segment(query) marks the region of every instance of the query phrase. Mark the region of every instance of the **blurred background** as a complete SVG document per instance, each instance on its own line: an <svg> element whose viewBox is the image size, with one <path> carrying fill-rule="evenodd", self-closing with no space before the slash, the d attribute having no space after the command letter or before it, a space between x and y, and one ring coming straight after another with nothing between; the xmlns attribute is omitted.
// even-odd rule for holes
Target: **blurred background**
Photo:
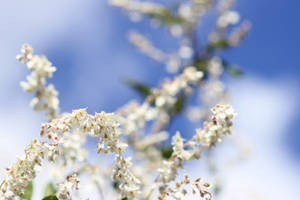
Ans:
<svg viewBox="0 0 300 200"><path fill-rule="evenodd" d="M154 87L168 75L163 65L156 62L138 52L127 40L127 32L133 28L152 38L155 44L171 48L172 39L167 40L168 33L162 29L149 28L148 22L134 23L129 20L120 9L110 6L107 1L98 1L60 0L44 1L33 0L21 1L12 0L3 2L0 7L0 121L0 159L1 175L4 171L3 168L15 159L16 154L21 155L25 146L39 131L40 123L45 121L41 113L34 112L29 105L32 96L24 93L19 85L28 73L27 69L15 59L23 43L30 43L37 54L45 54L57 69L53 78L49 80L59 92L60 105L63 112L69 112L74 109L87 107L90 113L103 111L112 112L132 99L141 99L137 94L123 83L126 78L141 80ZM239 166L222 177L230 182L225 189L228 198L234 189L236 195L250 193L258 199L298 199L300 195L300 163L299 106L300 96L299 92L300 74L299 62L300 30L300 2L296 0L280 1L262 0L243 1L236 1L235 8L243 18L252 22L252 28L249 34L239 47L226 51L224 56L234 63L239 64L245 75L240 78L227 78L225 83L230 94L230 99L238 115L235 124L235 132L244 135L249 142L251 149L251 156ZM192 133L195 127L187 126L178 118L171 127L171 131L180 130L184 133ZM192 165L187 168L197 173L197 169ZM247 199L242 196L237 196L236 199Z"/></svg>

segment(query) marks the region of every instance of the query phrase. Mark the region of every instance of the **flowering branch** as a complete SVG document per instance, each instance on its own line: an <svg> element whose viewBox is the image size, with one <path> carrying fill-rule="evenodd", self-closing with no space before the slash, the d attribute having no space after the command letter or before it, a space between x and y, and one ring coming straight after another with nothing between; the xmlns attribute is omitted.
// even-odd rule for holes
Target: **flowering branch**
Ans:
<svg viewBox="0 0 300 200"><path fill-rule="evenodd" d="M183 198L188 194L188 190L182 187L190 185L192 189L192 193L194 196L197 192L197 190L200 197L200 198L204 198L206 200L211 200L212 196L212 194L207 190L210 186L210 184L208 183L199 183L201 182L201 178L199 178L194 181L190 181L188 175L189 174L184 174L184 180L182 181L177 181L175 184L175 186L166 188L158 198L158 200L175 199L179 199Z"/></svg>
<svg viewBox="0 0 300 200"><path fill-rule="evenodd" d="M159 170L159 175L157 181L165 184L175 179L176 174L178 168L183 168L183 161L189 161L195 159L199 159L203 151L212 147L218 142L220 142L223 136L231 133L232 119L236 114L234 112L231 106L218 105L212 109L213 114L211 122L204 122L204 129L197 129L196 134L192 137L193 138L185 143L183 139L178 131L172 139L173 152L169 160L163 162L163 166ZM185 150L188 146L189 150Z"/></svg>
<svg viewBox="0 0 300 200"><path fill-rule="evenodd" d="M59 154L58 149L58 145L55 139L52 143L41 142L37 139L33 139L29 145L25 148L25 153L22 157L18 157L16 162L13 163L11 167L6 168L7 172L6 176L1 184L0 198L6 200L16 199L14 198L21 196L24 192L25 187L35 178L38 170L38 167L42 166L42 160L45 158L50 161L54 161Z"/></svg>
<svg viewBox="0 0 300 200"><path fill-rule="evenodd" d="M76 174L74 174L70 176L67 176L65 181L64 182L59 184L57 194L56 194L59 199L64 200L70 200L72 199L69 191L70 189L74 189L78 190L79 188L79 179L78 179Z"/></svg>
<svg viewBox="0 0 300 200"><path fill-rule="evenodd" d="M27 76L27 82L21 82L22 88L27 92L33 92L35 96L32 100L30 104L36 111L48 111L46 116L48 120L50 120L58 116L59 112L59 101L57 97L58 93L55 88L54 85L50 84L47 87L46 78L48 77L52 77L53 72L55 72L56 68L52 66L52 65L45 56L33 55L33 50L28 44L24 44L21 50L21 54L16 57L21 62L26 64L28 69L31 71L31 74Z"/></svg>

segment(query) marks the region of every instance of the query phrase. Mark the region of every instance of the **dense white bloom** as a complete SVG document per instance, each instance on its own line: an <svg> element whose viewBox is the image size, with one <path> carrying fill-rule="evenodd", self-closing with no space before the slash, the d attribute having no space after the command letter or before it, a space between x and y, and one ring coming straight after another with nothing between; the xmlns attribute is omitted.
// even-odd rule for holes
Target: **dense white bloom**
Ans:
<svg viewBox="0 0 300 200"><path fill-rule="evenodd" d="M86 133L85 133L78 129L75 129L72 133L68 132L66 132L62 135L60 137L60 146L59 146L61 154L60 155L56 160L54 165L51 166L50 170L50 174L55 178L60 179L66 175L68 173L69 169L76 168L78 164L80 166L83 164L88 166L87 159L88 150L82 146L86 143Z"/></svg>
<svg viewBox="0 0 300 200"><path fill-rule="evenodd" d="M5 179L1 183L0 199L7 200L14 199L23 194L25 187L34 179L39 168L42 164L42 160L45 158L50 161L53 161L58 155L58 146L56 142L52 144L41 142L37 139L33 139L29 145L25 148L25 153L22 157L18 157L16 162L13 163L10 167L6 168L7 172Z"/></svg>
<svg viewBox="0 0 300 200"><path fill-rule="evenodd" d="M120 181L120 187L121 193L123 197L133 197L139 193L139 180L130 172L129 168L131 165L130 158L125 158L121 155L125 150L128 144L121 142L119 137L121 133L118 128L119 124L117 120L118 118L112 113L104 113L106 112L97 113L96 112L94 116L87 113L85 109L81 109L75 110L70 114L66 114L61 117L43 125L41 133L49 135L56 133L63 135L67 132L71 131L74 126L78 128L87 135L90 135L99 139L97 146L98 153L114 153L116 157L116 165L113 172L113 179Z"/></svg>
<svg viewBox="0 0 300 200"><path fill-rule="evenodd" d="M7 177L1 185L1 194L4 198L8 199L15 196L20 196L28 183L35 178L36 170L36 165L41 165L41 161L45 156L49 160L55 160L58 155L58 147L62 142L66 150L67 149L73 149L73 150L64 152L70 157L71 153L76 151L78 147L74 146L74 143L68 143L71 141L59 138L59 134L62 137L69 132L75 127L81 129L85 134L100 138L99 139L98 148L98 152L109 153L115 153L116 157L116 169L113 176L114 178L118 178L122 187L120 187L123 196L132 197L138 193L139 189L139 182L129 170L130 164L130 158L125 159L122 155L122 153L128 145L120 141L119 137L120 133L118 129L119 124L116 120L114 114L101 112L94 115L89 115L85 109L80 109L64 115L60 118L55 119L48 123L42 124L41 130L41 134L54 141L54 144L42 143L36 139L25 149L25 157L21 158L8 169ZM67 199L69 198L62 192L64 198Z"/></svg>
<svg viewBox="0 0 300 200"><path fill-rule="evenodd" d="M120 181L119 190L120 188L122 197L127 197L128 199L132 199L137 195L140 193L140 184L141 184L140 180L135 177L128 169L130 168L132 164L130 160L132 159L130 158L125 158L121 156L117 156L116 159L116 164L113 170L113 174L112 176L114 181Z"/></svg>
<svg viewBox="0 0 300 200"><path fill-rule="evenodd" d="M197 129L196 134L192 138L192 139L184 143L184 141L181 137L178 131L172 139L173 151L172 155L168 161L164 161L162 167L158 170L159 174L159 180L164 183L167 183L175 179L177 173L177 169L183 167L183 161L188 161L192 159L198 159L205 148L207 149L213 146L218 142L220 142L223 136L231 133L232 122L232 118L236 115L233 110L231 106L227 105L216 105L212 110L213 115L210 122L204 122L204 129ZM185 150L184 147L189 147L189 150Z"/></svg>
<svg viewBox="0 0 300 200"><path fill-rule="evenodd" d="M208 148L215 145L216 143L221 141L222 136L226 135L231 133L232 122L232 118L236 115L233 110L231 106L227 105L216 105L212 110L213 114L212 119L212 123L205 123L204 125L204 129L197 129L194 138L197 144L201 145Z"/></svg>

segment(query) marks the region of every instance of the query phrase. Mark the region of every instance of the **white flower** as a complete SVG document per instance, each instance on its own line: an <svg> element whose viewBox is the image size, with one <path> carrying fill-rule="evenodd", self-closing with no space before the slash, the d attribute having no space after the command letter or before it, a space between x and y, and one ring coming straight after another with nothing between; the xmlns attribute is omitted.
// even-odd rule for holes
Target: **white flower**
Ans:
<svg viewBox="0 0 300 200"><path fill-rule="evenodd" d="M189 160L192 155L189 151L184 150L184 139L180 136L180 132L178 130L175 135L176 136L173 136L172 140L173 150L173 154L177 156L177 157L182 159L185 160Z"/></svg>
<svg viewBox="0 0 300 200"><path fill-rule="evenodd" d="M224 28L228 26L229 25L233 25L237 23L238 23L240 18L238 13L234 11L226 11L225 13L218 18L217 25L222 28Z"/></svg>
<svg viewBox="0 0 300 200"><path fill-rule="evenodd" d="M18 157L16 162L14 162L11 166L6 169L7 173L5 178L2 182L0 188L1 186L0 195L0 199L8 200L13 199L18 196L22 195L26 186L34 179L38 170L38 166L42 166L42 160L46 157L49 161L53 161L57 157L58 153L58 148L57 143L50 144L41 142L37 139L33 139L29 145L25 148L25 153L22 157Z"/></svg>
<svg viewBox="0 0 300 200"><path fill-rule="evenodd" d="M68 176L67 175L66 180L58 185L58 189L56 194L58 198L58 199L63 200L72 200L71 195L69 191L70 189L74 189L78 190L79 188L79 179L78 179L76 174L72 174L74 175Z"/></svg>
<svg viewBox="0 0 300 200"><path fill-rule="evenodd" d="M97 113L93 116L88 114L85 109L79 109L72 112L50 122L43 125L41 133L45 134L49 134L60 133L63 137L66 131L71 131L75 126L86 135L90 135L99 139L97 146L98 153L114 153L116 158L116 164L113 173L113 179L120 181L120 189L123 197L133 197L139 193L140 189L140 181L131 173L129 169L131 165L130 158L126 158L121 154L126 150L127 144L121 141L119 137L121 133L120 133L118 128L119 124L117 120L118 118L112 113L104 113L106 112ZM78 152L80 145L76 148L73 144L70 146L72 151ZM63 146L67 149L67 146Z"/></svg>
<svg viewBox="0 0 300 200"><path fill-rule="evenodd" d="M23 89L27 92L34 92L35 96L30 104L34 110L41 111L49 111L46 115L47 119L51 120L52 119L58 116L59 112L59 101L57 97L59 93L55 89L53 85L46 86L46 77L52 77L53 72L55 72L56 68L52 66L52 65L45 56L34 55L32 54L33 50L28 44L24 44L21 50L22 54L17 56L17 59L21 62L26 64L28 69L31 71L31 74L27 76L27 82L21 82L20 84Z"/></svg>
<svg viewBox="0 0 300 200"><path fill-rule="evenodd" d="M202 153L204 149L207 149L215 145L216 143L221 141L222 137L226 135L231 133L232 122L232 118L236 115L230 105L216 105L212 110L213 115L210 122L204 122L204 129L196 129L196 134L188 141L184 143L184 139L181 137L179 131L172 137L173 152L171 156L168 161L164 161L162 165L158 170L159 174L158 179L164 183L167 183L175 179L177 173L177 169L183 167L183 161L188 161L194 159L198 159ZM184 147L191 147L191 150L185 150Z"/></svg>

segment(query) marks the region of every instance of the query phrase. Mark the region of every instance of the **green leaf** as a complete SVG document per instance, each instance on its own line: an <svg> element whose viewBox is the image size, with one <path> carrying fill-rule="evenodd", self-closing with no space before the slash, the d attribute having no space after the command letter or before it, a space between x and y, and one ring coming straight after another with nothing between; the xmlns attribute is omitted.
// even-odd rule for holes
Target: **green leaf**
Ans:
<svg viewBox="0 0 300 200"><path fill-rule="evenodd" d="M170 10L166 9L160 9L162 10L151 13L147 14L152 18L154 18L160 21L161 23L169 25L176 24L180 24L184 22L185 21L184 18L175 15L170 12Z"/></svg>
<svg viewBox="0 0 300 200"><path fill-rule="evenodd" d="M44 196L48 196L52 195L56 193L56 190L53 184L53 183L50 182L45 186L44 191Z"/></svg>
<svg viewBox="0 0 300 200"><path fill-rule="evenodd" d="M22 196L21 194L21 199L24 200L31 200L33 192L33 183L31 182L29 182L25 189L24 193L23 194Z"/></svg>
<svg viewBox="0 0 300 200"><path fill-rule="evenodd" d="M214 195L217 196L220 194L223 188L223 186L219 183L217 183L214 188Z"/></svg>
<svg viewBox="0 0 300 200"><path fill-rule="evenodd" d="M41 200L57 200L59 199L55 196L57 195L50 195L45 197Z"/></svg>
<svg viewBox="0 0 300 200"><path fill-rule="evenodd" d="M115 190L119 190L119 188L120 182L116 181L115 180L112 184L112 185Z"/></svg>
<svg viewBox="0 0 300 200"><path fill-rule="evenodd" d="M205 60L201 59L200 61L200 59L198 60L193 64L198 71L202 71L202 72L206 70L208 65L207 60Z"/></svg>
<svg viewBox="0 0 300 200"><path fill-rule="evenodd" d="M179 96L176 101L174 105L172 105L174 106L170 108L169 111L168 111L171 116L173 116L178 113L182 111L184 107L185 103L185 97L183 96Z"/></svg>
<svg viewBox="0 0 300 200"><path fill-rule="evenodd" d="M129 79L125 81L125 84L136 91L141 95L144 97L146 97L150 95L151 95L151 91L150 86L149 88L146 84L142 83L139 82L131 79Z"/></svg>
<svg viewBox="0 0 300 200"><path fill-rule="evenodd" d="M126 197L122 198L122 200L129 200L127 199L129 198Z"/></svg>
<svg viewBox="0 0 300 200"><path fill-rule="evenodd" d="M173 150L172 146L162 146L160 150L161 150L161 154L164 159L168 159L172 156Z"/></svg>
<svg viewBox="0 0 300 200"><path fill-rule="evenodd" d="M241 70L234 65L224 65L224 68L226 71L227 72L233 76L237 77L241 77L243 74L242 70Z"/></svg>
<svg viewBox="0 0 300 200"><path fill-rule="evenodd" d="M229 46L228 41L225 39L220 39L216 41L214 41L214 42L210 44L210 48L215 49L221 49L225 48Z"/></svg>

